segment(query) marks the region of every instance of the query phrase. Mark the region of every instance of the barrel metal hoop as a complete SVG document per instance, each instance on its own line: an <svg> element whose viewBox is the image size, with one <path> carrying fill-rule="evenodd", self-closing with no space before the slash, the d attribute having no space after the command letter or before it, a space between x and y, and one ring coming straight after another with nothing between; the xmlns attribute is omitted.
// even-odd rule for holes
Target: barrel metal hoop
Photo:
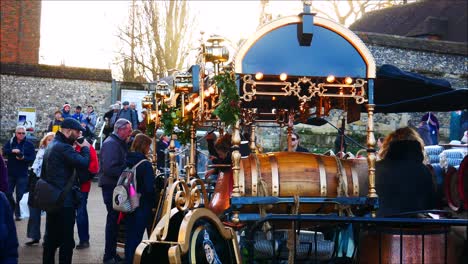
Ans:
<svg viewBox="0 0 468 264"><path fill-rule="evenodd" d="M272 179L272 196L279 196L279 169L277 160L275 155L270 154L269 157L269 162L270 160L272 175L271 173Z"/></svg>
<svg viewBox="0 0 468 264"><path fill-rule="evenodd" d="M259 165L258 155L254 154L253 155L248 158L254 159L252 160L255 162L251 162L251 166L252 184L252 196L257 196L258 194L257 188L258 184ZM253 163L256 166L252 166Z"/></svg>
<svg viewBox="0 0 468 264"><path fill-rule="evenodd" d="M320 185L320 196L322 197L326 197L327 195L327 179L325 166L323 162L322 157L316 155L319 169Z"/></svg>
<svg viewBox="0 0 468 264"><path fill-rule="evenodd" d="M345 170L344 166L340 166L339 168L341 169L342 178L344 185L343 192L344 190L344 196L348 197L348 182L347 178L346 169Z"/></svg>
<svg viewBox="0 0 468 264"><path fill-rule="evenodd" d="M241 196L244 196L245 194L245 177L243 165L243 164L242 160L240 163L239 178L239 188Z"/></svg>
<svg viewBox="0 0 468 264"><path fill-rule="evenodd" d="M359 186L359 180L357 172L354 167L355 166L351 166L351 170L353 183L353 196L359 196L359 191L360 193Z"/></svg>

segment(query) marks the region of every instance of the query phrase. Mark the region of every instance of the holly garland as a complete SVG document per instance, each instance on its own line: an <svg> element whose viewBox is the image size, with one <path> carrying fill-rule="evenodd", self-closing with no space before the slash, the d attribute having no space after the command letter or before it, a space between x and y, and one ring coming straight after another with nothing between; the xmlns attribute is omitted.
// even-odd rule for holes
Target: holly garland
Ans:
<svg viewBox="0 0 468 264"><path fill-rule="evenodd" d="M217 86L220 91L220 102L217 108L214 110L213 114L217 116L220 120L226 124L226 126L235 125L240 115L240 107L239 103L240 99L238 92L237 86L235 80L235 74L229 71L225 71L214 77Z"/></svg>
<svg viewBox="0 0 468 264"><path fill-rule="evenodd" d="M176 134L178 136L178 140L181 144L185 144L189 141L190 137L190 133L191 115L186 115L182 118L182 112L180 108L174 107L170 107L166 104L162 102L161 109L162 114L161 117L161 127L163 128L166 135ZM180 131L176 132L174 130L176 125Z"/></svg>

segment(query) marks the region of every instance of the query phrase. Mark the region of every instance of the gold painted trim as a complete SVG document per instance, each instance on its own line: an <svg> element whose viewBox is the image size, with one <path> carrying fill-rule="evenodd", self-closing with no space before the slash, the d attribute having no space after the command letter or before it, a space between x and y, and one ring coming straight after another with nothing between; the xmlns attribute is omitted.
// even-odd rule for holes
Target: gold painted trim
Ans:
<svg viewBox="0 0 468 264"><path fill-rule="evenodd" d="M191 237L194 238L194 237L196 238L201 231L202 229L203 231L203 226L198 226ZM191 251L190 257L191 261L191 263L196 263L196 251ZM190 248L195 248L197 240L193 238L190 244Z"/></svg>
<svg viewBox="0 0 468 264"><path fill-rule="evenodd" d="M351 170L353 182L353 196L359 196L359 180L357 172L354 167L354 166L351 165Z"/></svg>
<svg viewBox="0 0 468 264"><path fill-rule="evenodd" d="M335 22L321 17L314 16L314 25L323 27L332 31L338 34L348 41L360 54L367 66L366 78L376 78L376 65L375 60L371 53L359 37L350 30ZM242 62L246 54L255 43L267 33L285 25L302 23L300 16L289 16L287 17L281 18L270 23L261 28L244 43L237 53L235 60L235 73L244 73L242 67Z"/></svg>
<svg viewBox="0 0 468 264"><path fill-rule="evenodd" d="M277 160L273 153L269 153L271 154L268 154L270 163L271 165L272 187L272 196L279 196L279 168Z"/></svg>
<svg viewBox="0 0 468 264"><path fill-rule="evenodd" d="M239 187L240 195L243 196L245 195L245 177L242 159L241 157L240 167L239 176Z"/></svg>
<svg viewBox="0 0 468 264"><path fill-rule="evenodd" d="M343 182L346 187L346 188L345 192L346 190L345 196L348 196L348 189L349 189L347 177L346 170L344 166L343 165L341 166L338 166L338 170L339 168L340 167L341 167L341 171ZM339 163L340 162L343 164L341 159L340 161L339 159Z"/></svg>
<svg viewBox="0 0 468 264"><path fill-rule="evenodd" d="M170 264L178 264L182 263L181 260L181 252L180 247L179 245L175 245L171 247L170 247L168 251L168 255L169 261Z"/></svg>
<svg viewBox="0 0 468 264"><path fill-rule="evenodd" d="M260 174L259 169L259 163L258 156L255 154L254 154L248 158L252 157L251 158L253 159L254 163L255 166L252 166L252 162L251 162L252 188L252 196L258 196L258 175Z"/></svg>
<svg viewBox="0 0 468 264"><path fill-rule="evenodd" d="M170 221L170 220L173 216L179 212L180 211L176 208L172 208L170 213L170 217L168 220L168 215L166 214L163 215L160 220L157 224L150 236L149 240L152 241L160 241L157 237L162 236L166 223L166 221Z"/></svg>
<svg viewBox="0 0 468 264"><path fill-rule="evenodd" d="M327 179L325 166L321 156L316 156L318 164L319 169L320 187L320 196L322 197L326 197L327 195Z"/></svg>
<svg viewBox="0 0 468 264"><path fill-rule="evenodd" d="M191 230L193 229L195 222L199 219L204 218L212 223L216 227L223 239L228 240L237 239L230 230L232 228L225 227L217 216L210 210L206 208L198 208L191 211L184 217L180 226L178 238L178 242L180 246L180 250L182 255L184 255L188 252L190 244Z"/></svg>

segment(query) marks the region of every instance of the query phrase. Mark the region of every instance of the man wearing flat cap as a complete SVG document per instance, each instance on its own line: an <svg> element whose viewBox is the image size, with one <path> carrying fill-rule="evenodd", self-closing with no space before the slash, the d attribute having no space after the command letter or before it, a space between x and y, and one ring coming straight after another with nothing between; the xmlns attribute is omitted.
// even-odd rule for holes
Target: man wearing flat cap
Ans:
<svg viewBox="0 0 468 264"><path fill-rule="evenodd" d="M117 119L122 118L123 118L131 122L132 126L132 129L137 129L138 123L138 119L136 111L132 110L129 106L130 103L127 101L125 101L122 103L123 107L120 111L118 115Z"/></svg>
<svg viewBox="0 0 468 264"><path fill-rule="evenodd" d="M75 176L75 170L87 170L90 160L90 150L88 141L84 140L83 143L76 142L81 148L81 152L76 152L73 145L80 136L84 129L76 119L70 118L65 118L61 125L60 129L56 134L53 141L49 145L44 154L41 177L56 186L64 190L69 180L73 180L73 187L66 193L62 207L52 211L47 211L46 224L46 231L43 254L43 263L54 263L55 253L59 247L59 263L72 263L72 256L75 245L74 234L75 212L77 204L76 190L75 185L79 189L79 185L78 180Z"/></svg>

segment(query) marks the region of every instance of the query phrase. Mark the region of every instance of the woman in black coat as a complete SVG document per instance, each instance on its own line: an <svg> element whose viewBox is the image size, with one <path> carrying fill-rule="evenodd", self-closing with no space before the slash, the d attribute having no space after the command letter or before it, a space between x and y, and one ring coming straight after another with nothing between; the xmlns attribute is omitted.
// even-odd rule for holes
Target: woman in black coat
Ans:
<svg viewBox="0 0 468 264"><path fill-rule="evenodd" d="M152 142L151 138L143 134L137 134L127 155L127 166L130 168L141 162L136 168L137 187L136 192L141 195L139 202L139 206L131 213L127 214L125 218L126 230L125 255L126 263L133 263L133 259L136 248L142 240L144 232L148 225L151 223L152 208L154 207L154 199L155 195L154 184L154 173L151 162L146 159Z"/></svg>
<svg viewBox="0 0 468 264"><path fill-rule="evenodd" d="M385 138L382 148L381 153L382 160L376 163L376 188L379 199L379 205L378 216L389 216L401 213L423 210L434 209L436 205L436 195L435 188L430 171L423 162L425 158L424 143L416 131L408 127L404 127L396 130Z"/></svg>

